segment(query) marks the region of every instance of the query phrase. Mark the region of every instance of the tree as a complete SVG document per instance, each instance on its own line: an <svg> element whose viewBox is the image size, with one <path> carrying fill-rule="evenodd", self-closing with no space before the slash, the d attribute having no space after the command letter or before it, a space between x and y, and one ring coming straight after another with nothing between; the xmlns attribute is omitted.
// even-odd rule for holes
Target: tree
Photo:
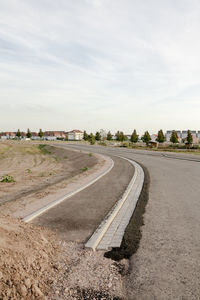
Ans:
<svg viewBox="0 0 200 300"><path fill-rule="evenodd" d="M110 131L108 131L107 135L107 139L108 141L112 140L112 135Z"/></svg>
<svg viewBox="0 0 200 300"><path fill-rule="evenodd" d="M117 132L115 135L116 135L116 140L119 141L124 141L126 138L123 132L121 131L122 132L118 131Z"/></svg>
<svg viewBox="0 0 200 300"><path fill-rule="evenodd" d="M39 136L41 139L44 135L44 134L42 130L43 129L39 129L38 137Z"/></svg>
<svg viewBox="0 0 200 300"><path fill-rule="evenodd" d="M138 142L138 136L136 131L135 128L131 136L131 142L136 143Z"/></svg>
<svg viewBox="0 0 200 300"><path fill-rule="evenodd" d="M16 134L16 135L18 138L19 140L21 136L21 133L19 129L18 130Z"/></svg>
<svg viewBox="0 0 200 300"><path fill-rule="evenodd" d="M28 128L26 136L27 138L31 138L32 134L31 136L30 128L29 130Z"/></svg>
<svg viewBox="0 0 200 300"><path fill-rule="evenodd" d="M165 137L161 128L158 132L157 138L156 141L160 143L163 143L165 141Z"/></svg>
<svg viewBox="0 0 200 300"><path fill-rule="evenodd" d="M187 142L190 146L191 145L193 141L193 137L190 130L188 130L187 132L187 136L186 140L187 138Z"/></svg>
<svg viewBox="0 0 200 300"><path fill-rule="evenodd" d="M89 138L90 139L88 139L91 145L94 145L96 141L95 137L92 132L91 134L90 132Z"/></svg>
<svg viewBox="0 0 200 300"><path fill-rule="evenodd" d="M95 137L96 140L99 141L101 140L101 135L97 130Z"/></svg>
<svg viewBox="0 0 200 300"><path fill-rule="evenodd" d="M86 142L88 139L88 135L86 131L85 130L83 134L83 138Z"/></svg>
<svg viewBox="0 0 200 300"><path fill-rule="evenodd" d="M146 143L147 146L148 144L151 139L151 137L148 131L145 131L145 132L141 139L142 139L143 142Z"/></svg>
<svg viewBox="0 0 200 300"><path fill-rule="evenodd" d="M174 130L173 130L170 138L170 142L174 143L178 143L178 136L176 131Z"/></svg>

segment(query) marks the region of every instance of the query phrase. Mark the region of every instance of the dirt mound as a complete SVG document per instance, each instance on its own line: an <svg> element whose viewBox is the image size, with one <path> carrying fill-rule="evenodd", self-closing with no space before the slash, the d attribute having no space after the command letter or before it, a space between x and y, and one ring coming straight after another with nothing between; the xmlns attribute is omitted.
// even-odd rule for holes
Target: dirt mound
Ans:
<svg viewBox="0 0 200 300"><path fill-rule="evenodd" d="M56 264L54 262L58 252L58 248L54 242L54 237L51 233L44 229L44 230L37 227L26 224L19 220L13 219L6 217L0 217L0 258L1 256L0 265L0 299L2 300L13 299L48 299L44 296L48 294L51 279L56 268Z"/></svg>

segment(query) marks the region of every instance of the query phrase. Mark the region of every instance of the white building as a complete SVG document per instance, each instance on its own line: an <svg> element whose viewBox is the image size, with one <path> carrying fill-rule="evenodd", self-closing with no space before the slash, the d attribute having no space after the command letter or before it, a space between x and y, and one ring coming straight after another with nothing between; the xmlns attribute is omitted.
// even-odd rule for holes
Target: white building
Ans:
<svg viewBox="0 0 200 300"><path fill-rule="evenodd" d="M73 130L67 133L68 137L68 140L79 141L83 139L83 132L79 130Z"/></svg>
<svg viewBox="0 0 200 300"><path fill-rule="evenodd" d="M166 133L165 138L166 136L166 142L170 142L170 138L171 138L172 131L169 131L169 129Z"/></svg>
<svg viewBox="0 0 200 300"><path fill-rule="evenodd" d="M44 134L44 139L52 141L54 140L61 139L65 139L66 137L66 133L63 131L45 131Z"/></svg>
<svg viewBox="0 0 200 300"><path fill-rule="evenodd" d="M198 141L200 142L200 131L198 131L197 134Z"/></svg>
<svg viewBox="0 0 200 300"><path fill-rule="evenodd" d="M14 132L3 132L1 133L0 134L0 138L3 140L11 139L15 139L16 137L16 133Z"/></svg>

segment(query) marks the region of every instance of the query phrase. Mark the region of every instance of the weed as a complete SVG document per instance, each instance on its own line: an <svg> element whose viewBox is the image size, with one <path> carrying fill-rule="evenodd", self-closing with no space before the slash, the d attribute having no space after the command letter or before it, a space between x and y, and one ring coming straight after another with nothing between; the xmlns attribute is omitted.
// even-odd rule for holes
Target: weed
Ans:
<svg viewBox="0 0 200 300"><path fill-rule="evenodd" d="M107 146L106 142L102 141L103 142L99 142L98 145L105 146Z"/></svg>
<svg viewBox="0 0 200 300"><path fill-rule="evenodd" d="M39 144L38 147L41 153L45 155L47 154L51 154L51 152L50 151L46 149L46 145L42 144Z"/></svg>
<svg viewBox="0 0 200 300"><path fill-rule="evenodd" d="M54 156L55 161L59 162L58 161L61 159L58 157Z"/></svg>
<svg viewBox="0 0 200 300"><path fill-rule="evenodd" d="M88 167L86 166L80 169L82 170L80 171L84 172L88 170Z"/></svg>
<svg viewBox="0 0 200 300"><path fill-rule="evenodd" d="M29 169L26 169L26 170L28 174L32 173L33 172Z"/></svg>
<svg viewBox="0 0 200 300"><path fill-rule="evenodd" d="M3 176L2 177L0 181L1 182L7 182L5 183L15 182L14 178L11 176L7 174Z"/></svg>
<svg viewBox="0 0 200 300"><path fill-rule="evenodd" d="M40 177L44 177L45 176L43 172L42 174L41 172Z"/></svg>
<svg viewBox="0 0 200 300"><path fill-rule="evenodd" d="M49 176L51 176L55 174L55 171L51 171L49 174Z"/></svg>
<svg viewBox="0 0 200 300"><path fill-rule="evenodd" d="M93 155L93 153L89 153L89 156L92 157Z"/></svg>

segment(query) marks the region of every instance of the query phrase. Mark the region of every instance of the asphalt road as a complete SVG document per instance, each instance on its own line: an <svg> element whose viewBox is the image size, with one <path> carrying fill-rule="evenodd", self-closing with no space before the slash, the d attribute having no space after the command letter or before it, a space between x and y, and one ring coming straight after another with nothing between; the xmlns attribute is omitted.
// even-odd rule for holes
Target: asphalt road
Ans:
<svg viewBox="0 0 200 300"><path fill-rule="evenodd" d="M150 151L145 151L117 148L112 148L92 146L84 146L72 145L68 147L75 147L82 150L86 149L91 152L96 152L115 155L122 155L143 164L148 169L150 176L150 182L149 199L144 217L144 225L142 228L142 236L139 249L131 258L131 270L130 274L124 283L124 290L126 291L127 299L160 299L200 299L200 157L197 155L191 155L172 153L161 153Z"/></svg>

